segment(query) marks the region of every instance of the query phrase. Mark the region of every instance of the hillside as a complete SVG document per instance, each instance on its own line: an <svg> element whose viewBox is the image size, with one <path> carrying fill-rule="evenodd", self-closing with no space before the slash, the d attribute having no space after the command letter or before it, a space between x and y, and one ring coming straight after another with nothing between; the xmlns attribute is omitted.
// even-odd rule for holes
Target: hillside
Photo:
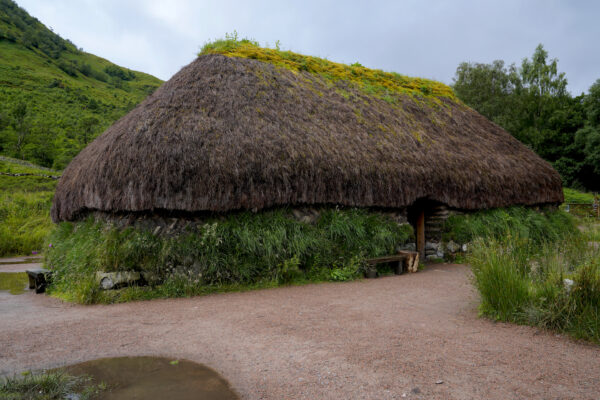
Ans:
<svg viewBox="0 0 600 400"><path fill-rule="evenodd" d="M58 36L10 0L0 0L0 104L0 154L27 160L43 166L61 169L89 142L153 91L163 82L150 75L120 67L106 60L78 49L73 43Z"/></svg>
<svg viewBox="0 0 600 400"><path fill-rule="evenodd" d="M42 249L46 237L52 228L49 212L54 192L60 172L34 165L21 160L0 156L0 256L20 254L25 255Z"/></svg>

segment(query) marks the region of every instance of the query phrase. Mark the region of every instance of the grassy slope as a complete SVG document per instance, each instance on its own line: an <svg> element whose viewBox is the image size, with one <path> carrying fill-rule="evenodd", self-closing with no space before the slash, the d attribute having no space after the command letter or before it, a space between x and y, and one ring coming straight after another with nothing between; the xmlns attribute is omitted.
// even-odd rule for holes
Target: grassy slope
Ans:
<svg viewBox="0 0 600 400"><path fill-rule="evenodd" d="M30 173L44 175L60 175L59 171L44 169L16 160L1 158L0 163L0 256L29 254L33 251L39 251L43 248L46 238L53 227L49 214L51 204L57 180L51 179L41 176L29 176L17 177L1 175L2 172L15 173Z"/></svg>
<svg viewBox="0 0 600 400"><path fill-rule="evenodd" d="M10 1L0 0L0 96L3 100L0 104L0 154L27 159L38 164L61 169L90 141L138 103L161 84L160 80L150 75L121 68L104 59L82 51L53 33L22 10L12 7ZM16 143L17 137L13 113L18 104L25 104L27 109L25 124L28 134L24 145L19 152ZM40 44L36 47L27 41L28 29L56 43L56 51L50 51ZM113 68L126 79L107 73L107 68Z"/></svg>

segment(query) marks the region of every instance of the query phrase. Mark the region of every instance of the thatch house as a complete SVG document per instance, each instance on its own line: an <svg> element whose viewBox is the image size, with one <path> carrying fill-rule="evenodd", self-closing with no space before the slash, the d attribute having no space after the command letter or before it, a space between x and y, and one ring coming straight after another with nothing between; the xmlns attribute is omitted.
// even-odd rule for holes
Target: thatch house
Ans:
<svg viewBox="0 0 600 400"><path fill-rule="evenodd" d="M222 41L205 47L202 54L84 149L65 170L57 188L51 215L55 222L78 220L92 211L113 214L170 214L184 218L204 213L224 213L234 210L262 210L280 206L305 207L336 205L398 211L418 226L437 207L463 210L474 210L507 206L555 204L563 201L560 176L551 166L501 128L456 99L449 87L439 83L365 68L359 65L348 66L288 52L260 48L249 41Z"/></svg>

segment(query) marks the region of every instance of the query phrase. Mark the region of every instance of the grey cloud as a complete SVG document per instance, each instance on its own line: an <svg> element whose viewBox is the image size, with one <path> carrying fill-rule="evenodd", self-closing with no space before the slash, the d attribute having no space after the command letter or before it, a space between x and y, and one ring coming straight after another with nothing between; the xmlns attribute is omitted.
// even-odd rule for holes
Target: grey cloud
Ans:
<svg viewBox="0 0 600 400"><path fill-rule="evenodd" d="M271 45L280 40L284 48L341 62L359 62L367 66L451 83L457 66L462 61L490 62L496 58L519 64L523 58L530 56L538 43L543 43L553 59L558 57L560 70L566 72L570 89L574 95L586 90L600 75L600 25L595 20L600 13L600 1L517 0L491 1L476 0L386 1L265 1L119 0L52 0L17 0L20 5L55 31L88 51L122 65L167 79L194 58L203 43L233 31Z"/></svg>

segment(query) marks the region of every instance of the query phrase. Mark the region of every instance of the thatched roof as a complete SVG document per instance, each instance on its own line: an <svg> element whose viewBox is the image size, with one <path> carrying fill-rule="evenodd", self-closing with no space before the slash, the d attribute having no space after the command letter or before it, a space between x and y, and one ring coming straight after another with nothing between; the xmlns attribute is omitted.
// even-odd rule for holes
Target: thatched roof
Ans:
<svg viewBox="0 0 600 400"><path fill-rule="evenodd" d="M170 210L189 212L259 209L281 205L333 204L364 207L404 207L424 198L462 209L480 209L518 204L529 205L562 202L561 178L551 166L501 128L455 99L450 88L439 83L375 71L358 66L345 66L288 52L266 51L247 45L249 51L209 49L201 55L85 148L66 168L58 185L52 211L53 221L74 220L90 210L113 212L146 212Z"/></svg>

